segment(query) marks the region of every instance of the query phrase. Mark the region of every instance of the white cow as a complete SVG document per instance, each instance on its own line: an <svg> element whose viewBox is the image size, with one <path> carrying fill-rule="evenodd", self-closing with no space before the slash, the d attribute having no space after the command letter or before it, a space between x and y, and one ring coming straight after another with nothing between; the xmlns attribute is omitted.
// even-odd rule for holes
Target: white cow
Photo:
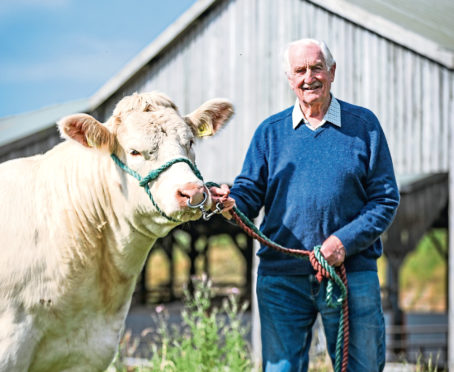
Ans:
<svg viewBox="0 0 454 372"><path fill-rule="evenodd" d="M111 118L104 125L87 114L77 114L62 119L58 124L61 133L67 140L42 155L9 161L0 165L0 372L104 371L114 357L137 278L149 251L156 239L165 235L179 223L200 218L201 210L188 208L187 201L193 204L200 203L206 189L186 162L176 162L148 184L156 207L137 179L124 171L110 158L112 152L131 169L143 177L170 160L183 157L194 161L192 146L195 137L216 132L233 114L232 104L222 99L210 100L188 116L181 117L173 103L165 95L154 92L125 97L118 103ZM208 195L207 209L212 201Z"/></svg>

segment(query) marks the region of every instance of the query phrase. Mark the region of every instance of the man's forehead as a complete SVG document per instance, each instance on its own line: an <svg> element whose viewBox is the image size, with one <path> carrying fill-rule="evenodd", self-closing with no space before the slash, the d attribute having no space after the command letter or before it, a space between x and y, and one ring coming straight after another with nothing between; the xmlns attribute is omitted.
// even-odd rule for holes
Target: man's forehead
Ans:
<svg viewBox="0 0 454 372"><path fill-rule="evenodd" d="M311 66L319 64L325 65L324 57L322 53L320 48L314 44L304 44L293 46L289 51L289 59L290 65L295 66Z"/></svg>
<svg viewBox="0 0 454 372"><path fill-rule="evenodd" d="M295 59L292 64L292 60L290 65L295 66L310 66L325 65L323 58L312 59L308 58L303 58L305 59L299 58L301 59Z"/></svg>

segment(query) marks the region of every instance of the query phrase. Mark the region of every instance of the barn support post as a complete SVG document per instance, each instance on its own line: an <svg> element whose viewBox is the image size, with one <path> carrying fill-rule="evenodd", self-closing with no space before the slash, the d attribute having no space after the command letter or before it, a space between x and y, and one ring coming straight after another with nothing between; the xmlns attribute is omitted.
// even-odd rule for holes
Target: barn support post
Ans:
<svg viewBox="0 0 454 372"><path fill-rule="evenodd" d="M259 259L256 253L260 247L260 244L254 239L253 246L253 259L251 284L252 288L251 293L251 309L252 315L251 334L251 338L253 354L254 362L256 366L260 366L262 359L261 351L262 345L261 347L260 324L258 306L256 293L255 289L257 280L257 271Z"/></svg>
<svg viewBox="0 0 454 372"><path fill-rule="evenodd" d="M454 160L453 126L449 124L448 131L449 138L448 167L449 190L448 217L448 238L449 242L448 259L447 258L448 266L447 268L448 272L448 337L447 357L448 361L448 371L454 371L454 285L450 284L454 282L454 270L452 269L454 264L454 203L453 199L454 193ZM452 119L454 115L454 105L451 100L450 104L447 105L446 116L447 120L452 124ZM454 79L451 79L450 87L452 93L453 83Z"/></svg>
<svg viewBox="0 0 454 372"><path fill-rule="evenodd" d="M253 256L252 273L251 309L252 313L251 338L253 355L256 366L260 366L262 361L262 355L261 334L259 314L257 298L256 293L257 271L259 263L259 258L256 254L260 247L260 243L254 239L253 244L253 249L252 254ZM259 227L264 217L264 212L263 207L258 217L254 220L254 224Z"/></svg>
<svg viewBox="0 0 454 372"><path fill-rule="evenodd" d="M404 314L400 307L399 273L405 256L401 257L390 256L387 261L386 274L387 300L387 304L389 308L391 317L389 323L390 327L397 326L399 327L404 325ZM401 353L406 351L403 347L403 342L405 338L405 334L396 333L392 333L390 337L390 345L388 346L393 355L397 356Z"/></svg>
<svg viewBox="0 0 454 372"><path fill-rule="evenodd" d="M448 364L448 371L454 371L454 286L449 284L448 293ZM454 270L452 269L454 266L454 234L452 233L454 230L454 203L450 202L449 205L449 234L448 232L449 240L448 271L448 284L454 282ZM449 176L449 195L454 195L454 164L451 160ZM451 150L451 154L450 159L453 159L454 153L453 146L450 146Z"/></svg>

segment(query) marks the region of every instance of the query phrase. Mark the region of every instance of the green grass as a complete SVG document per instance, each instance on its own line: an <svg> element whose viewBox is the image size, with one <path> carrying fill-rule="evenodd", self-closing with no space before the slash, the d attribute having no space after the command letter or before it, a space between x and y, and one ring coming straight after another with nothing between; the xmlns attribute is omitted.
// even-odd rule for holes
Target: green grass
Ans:
<svg viewBox="0 0 454 372"><path fill-rule="evenodd" d="M447 229L435 229L431 231L437 242L442 253L438 251L433 241L428 234L423 237L412 252L407 255L401 267L399 276L400 298L400 305L402 310L412 312L445 312L447 309L447 289L446 285L447 261L443 255L448 251L447 240ZM381 285L386 287L386 256L382 256L378 261L378 271Z"/></svg>
<svg viewBox="0 0 454 372"><path fill-rule="evenodd" d="M446 311L446 285L447 261L440 254L427 234L419 243L416 249L406 257L400 275L401 302L403 310L410 311ZM441 243L443 251L447 252L447 233L446 229L438 229L434 231L435 238Z"/></svg>

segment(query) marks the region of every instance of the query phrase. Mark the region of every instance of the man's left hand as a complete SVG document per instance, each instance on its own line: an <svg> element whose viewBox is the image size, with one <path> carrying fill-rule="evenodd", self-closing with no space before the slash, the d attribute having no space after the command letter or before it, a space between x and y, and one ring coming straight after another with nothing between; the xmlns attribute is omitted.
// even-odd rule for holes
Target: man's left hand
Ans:
<svg viewBox="0 0 454 372"><path fill-rule="evenodd" d="M343 245L339 238L333 235L331 235L324 241L320 250L320 251L330 266L340 266L344 262L346 253Z"/></svg>

